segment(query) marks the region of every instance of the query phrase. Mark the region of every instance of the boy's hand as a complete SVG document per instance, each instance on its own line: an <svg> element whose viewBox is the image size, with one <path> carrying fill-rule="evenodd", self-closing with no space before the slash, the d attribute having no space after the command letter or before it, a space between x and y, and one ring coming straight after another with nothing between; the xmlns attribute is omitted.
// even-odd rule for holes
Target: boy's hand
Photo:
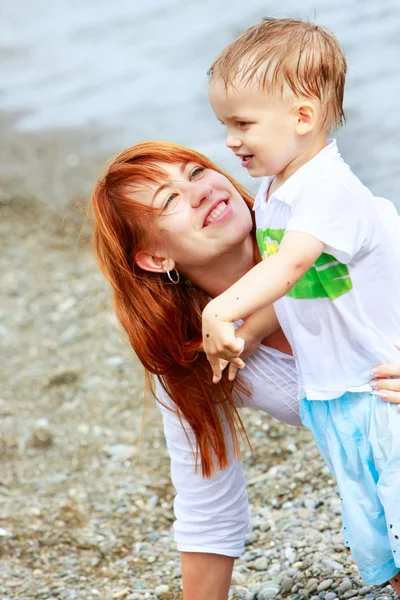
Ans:
<svg viewBox="0 0 400 600"><path fill-rule="evenodd" d="M236 334L239 338L244 340L244 349L241 355L240 354L243 364L243 366L238 367L235 363L231 362L229 365L228 378L231 382L235 379L238 372L245 365L244 361L256 351L261 343L263 337L257 336L258 337L249 336L247 331L246 322L240 327L236 330Z"/></svg>
<svg viewBox="0 0 400 600"><path fill-rule="evenodd" d="M242 368L245 365L239 357L243 350L244 346L244 340L236 337L234 327L232 323L221 319L215 313L211 303L203 310L203 348L211 365L213 373L213 382L216 383L220 381L222 375L222 371L220 361L222 359L231 363L238 368Z"/></svg>

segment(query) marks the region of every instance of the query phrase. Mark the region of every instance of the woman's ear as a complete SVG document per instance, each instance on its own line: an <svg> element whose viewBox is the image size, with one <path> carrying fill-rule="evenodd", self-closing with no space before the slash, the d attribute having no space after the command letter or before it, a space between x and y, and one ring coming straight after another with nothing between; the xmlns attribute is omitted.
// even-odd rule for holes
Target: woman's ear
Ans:
<svg viewBox="0 0 400 600"><path fill-rule="evenodd" d="M137 253L134 258L134 262L142 269L146 271L162 273L166 273L168 271L172 271L175 267L175 263L172 259L147 252L143 250Z"/></svg>

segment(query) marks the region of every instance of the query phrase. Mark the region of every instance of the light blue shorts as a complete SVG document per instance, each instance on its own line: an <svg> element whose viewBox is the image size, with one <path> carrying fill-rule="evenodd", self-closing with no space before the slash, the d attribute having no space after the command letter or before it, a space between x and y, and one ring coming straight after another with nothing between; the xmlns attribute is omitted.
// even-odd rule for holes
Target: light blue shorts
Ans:
<svg viewBox="0 0 400 600"><path fill-rule="evenodd" d="M321 453L337 482L341 496L345 543L350 549L364 581L368 584L380 585L393 577L400 571L400 413L396 405L385 402L372 393L347 393L337 399L325 401L303 399L300 403L300 414L303 424L311 430Z"/></svg>

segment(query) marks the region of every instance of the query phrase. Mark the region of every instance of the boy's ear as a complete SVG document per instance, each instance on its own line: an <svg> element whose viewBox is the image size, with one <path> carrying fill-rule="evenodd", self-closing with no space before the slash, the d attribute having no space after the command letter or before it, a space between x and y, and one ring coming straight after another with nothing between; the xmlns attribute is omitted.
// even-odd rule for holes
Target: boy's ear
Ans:
<svg viewBox="0 0 400 600"><path fill-rule="evenodd" d="M165 273L168 271L172 271L175 267L175 262L171 259L163 256L159 256L143 250L137 253L134 258L134 262L142 269L146 271L152 272Z"/></svg>
<svg viewBox="0 0 400 600"><path fill-rule="evenodd" d="M309 132L314 128L317 118L317 110L315 106L312 102L304 101L295 106L296 130L297 135L304 135Z"/></svg>

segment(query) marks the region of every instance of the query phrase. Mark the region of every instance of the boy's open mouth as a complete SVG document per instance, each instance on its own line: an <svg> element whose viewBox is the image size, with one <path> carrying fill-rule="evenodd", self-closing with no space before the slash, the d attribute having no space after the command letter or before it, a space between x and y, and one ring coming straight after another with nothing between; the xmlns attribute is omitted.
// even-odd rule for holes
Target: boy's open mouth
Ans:
<svg viewBox="0 0 400 600"><path fill-rule="evenodd" d="M241 163L243 167L247 168L249 167L251 162L254 157L254 155L243 155L245 156L241 156Z"/></svg>

